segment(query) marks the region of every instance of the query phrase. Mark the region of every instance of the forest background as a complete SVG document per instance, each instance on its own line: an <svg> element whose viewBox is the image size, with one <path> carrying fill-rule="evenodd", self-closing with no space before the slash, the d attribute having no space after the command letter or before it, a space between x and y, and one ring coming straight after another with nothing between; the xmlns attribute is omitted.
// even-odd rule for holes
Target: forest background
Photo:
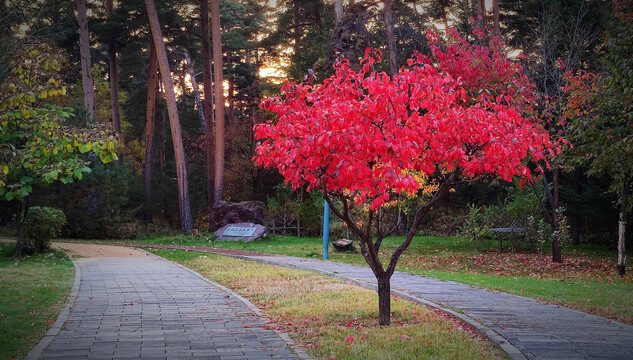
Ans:
<svg viewBox="0 0 633 360"><path fill-rule="evenodd" d="M530 187L498 182L459 185L425 220L424 233L440 235L467 233L477 241L476 224L484 222L487 227L506 226L518 219L529 231L524 248L555 240L606 245L615 250L626 222L633 157L631 93L631 3L595 0L515 1L430 0L410 1L265 1L243 0L211 1L210 17L202 15L206 1L165 0L154 3L167 58L152 57L152 33L146 0L111 1L7 0L0 3L0 16L4 29L0 37L0 80L4 86L19 76L20 62L36 49L41 59L55 59L55 66L43 65L61 96L39 97L33 101L61 107L56 112L69 127L100 130L84 136L89 144L100 144L114 153L108 158L80 146L82 170L76 176L32 185L18 183L1 191L0 224L12 234L27 199L30 206L61 208L67 219L63 235L75 238L128 238L193 230L208 231L212 207L220 201L263 201L268 224L280 231L300 235L320 235L324 200L318 192L286 188L278 172L253 165L255 150L254 125L274 119L270 113L259 109L260 99L278 95L285 80L319 82L333 73L332 64L343 56L355 65L369 47L383 50L386 60L375 67L393 75L416 52L430 54L426 34L430 29L446 41L446 27L454 29L470 42L486 42L498 35L506 44L505 51L522 66L535 86L535 106L553 138L566 138L572 143L546 167L543 163L544 177ZM11 147L2 139L3 182L11 177ZM406 202L395 208L385 220L405 225L409 215ZM164 65L168 65L177 117L171 107ZM332 225L338 236L348 235L342 223ZM592 95L591 87L603 89L601 100ZM181 141L174 137L174 123L180 128ZM472 34L476 27L484 30L478 37ZM182 142L181 156L175 143Z"/></svg>

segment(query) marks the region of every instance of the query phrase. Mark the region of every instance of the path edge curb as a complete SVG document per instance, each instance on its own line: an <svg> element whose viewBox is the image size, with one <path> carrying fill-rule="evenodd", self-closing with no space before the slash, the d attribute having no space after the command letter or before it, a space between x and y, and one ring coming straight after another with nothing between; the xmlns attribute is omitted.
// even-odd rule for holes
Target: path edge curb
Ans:
<svg viewBox="0 0 633 360"><path fill-rule="evenodd" d="M429 306L458 318L468 324L479 333L487 337L513 360L527 360L527 357L517 348L513 345L503 336L489 327L485 326L469 316L452 310L425 299L408 293L404 291L391 289L391 293L414 302ZM240 255L218 254L257 262L315 272L352 282L358 285L377 291L378 288L376 284L353 278L337 273L310 267L291 264L280 264L270 260L256 258Z"/></svg>
<svg viewBox="0 0 633 360"><path fill-rule="evenodd" d="M27 360L34 360L38 359L47 346L51 343L55 336L59 334L64 324L68 320L71 309L77 297L81 279L81 270L76 261L71 259L75 269L75 279L68 297L66 306L61 310L55 322L40 341L27 355L24 359Z"/></svg>
<svg viewBox="0 0 633 360"><path fill-rule="evenodd" d="M163 260L171 263L191 273L197 277L229 294L229 295L234 296L248 307L248 309L262 319L268 319L262 311L254 304L249 300L243 297L232 290L222 285L208 279L201 274L180 264L147 251L141 248L136 248L139 250L157 257ZM295 341L286 333L271 327L269 330L274 331L288 347L296 354L299 359L306 360L314 360L304 350L300 348L299 344Z"/></svg>
<svg viewBox="0 0 633 360"><path fill-rule="evenodd" d="M526 355L522 352L503 336L493 329L482 324L475 319L466 314L460 313L418 296L413 295L401 290L396 290L392 288L391 293L405 299L428 306L458 318L470 326L481 335L486 337L492 341L500 350L504 352L513 360L527 360ZM315 268L293 264L282 264L262 257L273 258L279 255L271 255L267 254L260 257L243 255L230 254L210 251L205 249L198 250L194 249L173 247L165 248L153 245L143 247L167 250L180 250L201 252L227 256L244 260L291 268L319 273L355 283L357 285L369 288L376 291L378 286L372 283L346 276L336 272L332 272ZM194 271L195 274L200 275Z"/></svg>

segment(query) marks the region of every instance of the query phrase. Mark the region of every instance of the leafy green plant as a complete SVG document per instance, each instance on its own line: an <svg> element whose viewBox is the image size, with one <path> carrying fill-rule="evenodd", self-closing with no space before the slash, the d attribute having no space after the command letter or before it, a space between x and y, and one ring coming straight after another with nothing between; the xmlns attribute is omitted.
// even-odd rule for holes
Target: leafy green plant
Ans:
<svg viewBox="0 0 633 360"><path fill-rule="evenodd" d="M491 221L490 220L492 212L486 208L478 207L474 205L470 205L468 215L460 229L460 233L468 239L475 250L481 251L484 241L490 239L491 235L489 229L491 225Z"/></svg>
<svg viewBox="0 0 633 360"><path fill-rule="evenodd" d="M36 252L43 252L49 249L51 239L57 237L61 232L61 230L66 223L66 218L62 210L49 207L41 207L35 206L30 208L27 223L27 238L25 242L25 245L33 247Z"/></svg>

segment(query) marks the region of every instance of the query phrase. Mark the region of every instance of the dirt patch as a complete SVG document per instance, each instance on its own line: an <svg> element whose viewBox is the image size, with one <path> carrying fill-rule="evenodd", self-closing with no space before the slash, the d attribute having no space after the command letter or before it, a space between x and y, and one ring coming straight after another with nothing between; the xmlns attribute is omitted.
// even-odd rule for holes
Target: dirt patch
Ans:
<svg viewBox="0 0 633 360"><path fill-rule="evenodd" d="M154 256L143 251L127 247L107 245L89 244L71 243L54 242L50 245L54 249L63 251L67 253L69 257L73 258L84 257L92 258L105 257L139 257ZM15 239L5 238L0 238L0 242L15 242Z"/></svg>
<svg viewBox="0 0 633 360"><path fill-rule="evenodd" d="M52 248L66 252L71 258L82 257L88 257L92 258L99 257L139 257L154 256L148 253L135 249L126 247L106 245L70 243L63 243L53 242L51 246Z"/></svg>

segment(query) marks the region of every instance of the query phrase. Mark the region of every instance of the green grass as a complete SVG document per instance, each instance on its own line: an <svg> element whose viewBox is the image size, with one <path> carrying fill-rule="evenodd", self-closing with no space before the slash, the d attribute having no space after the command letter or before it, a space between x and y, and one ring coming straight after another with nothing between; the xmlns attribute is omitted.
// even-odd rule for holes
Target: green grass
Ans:
<svg viewBox="0 0 633 360"><path fill-rule="evenodd" d="M276 325L271 325L288 333L313 356L320 359L328 359L332 356L336 359L480 359L485 358L502 359L506 356L491 343L474 334L471 329L456 320L445 317L425 307L395 298L392 302L392 327L381 327L376 324L377 306L377 293L343 281L310 272L241 260L214 254L176 250L150 250L159 255L182 264L202 274L209 279L230 288L253 301Z"/></svg>
<svg viewBox="0 0 633 360"><path fill-rule="evenodd" d="M459 237L444 237L416 236L408 250L401 257L397 269L401 271L446 280L450 280L474 286L516 294L570 307L627 323L633 324L633 277L629 275L623 279L616 275L615 266L616 254L596 245L565 246L563 265L552 264L549 258L549 246L544 246L542 255L535 253L512 254L509 250L500 255L490 251L480 253L473 250L468 241ZM322 258L322 239L275 235L250 243L226 241L220 242L204 237L183 236L150 238L127 241L142 244L152 244L199 246L277 254L309 258ZM339 253L331 247L329 252L331 261L362 265L366 264L360 253ZM385 262L391 253L402 241L402 236L384 239L381 251L381 257Z"/></svg>
<svg viewBox="0 0 633 360"><path fill-rule="evenodd" d="M64 307L74 279L74 268L71 261L61 252L56 252L26 257L16 263L12 257L15 245L0 243L0 297L0 359L21 359L38 343L57 318L60 310Z"/></svg>

